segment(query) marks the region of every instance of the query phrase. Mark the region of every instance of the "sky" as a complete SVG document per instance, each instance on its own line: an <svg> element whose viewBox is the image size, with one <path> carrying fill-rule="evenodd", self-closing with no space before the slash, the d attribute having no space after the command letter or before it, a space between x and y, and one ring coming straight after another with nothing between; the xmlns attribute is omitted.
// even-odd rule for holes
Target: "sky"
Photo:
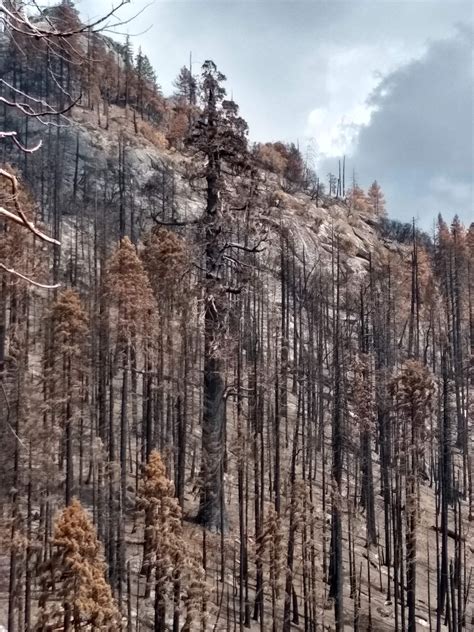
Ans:
<svg viewBox="0 0 474 632"><path fill-rule="evenodd" d="M193 71L198 74L202 61L212 58L227 77L227 91L240 106L243 117L249 122L251 140L297 142L302 152L312 156L321 179L337 169L337 159L345 153L350 176L354 171L357 181L365 188L376 178L384 190L390 216L407 222L414 216L427 231L440 211L447 220L457 212L465 223L473 221L474 73L473 68L474 2L450 0L303 0L153 0L133 0L119 12L125 18L142 12L119 30L130 33L136 51L139 46L149 56L165 94L172 93L174 78L192 53ZM111 8L111 0L81 0L77 5L84 16L92 17Z"/></svg>

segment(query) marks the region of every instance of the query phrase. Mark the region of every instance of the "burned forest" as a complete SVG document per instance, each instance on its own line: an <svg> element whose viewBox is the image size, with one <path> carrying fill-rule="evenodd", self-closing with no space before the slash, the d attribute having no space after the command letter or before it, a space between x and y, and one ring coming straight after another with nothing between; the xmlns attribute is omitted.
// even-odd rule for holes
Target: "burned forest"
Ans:
<svg viewBox="0 0 474 632"><path fill-rule="evenodd" d="M216 59L178 67L172 95L160 88L160 73L140 47L140 39L110 35L125 24L120 7L86 22L70 0L40 10L35 2L0 1L0 632L156 631L455 632L474 629L474 224L462 223L454 208L441 215L434 208L432 232L416 221L395 221L377 173L370 173L371 187L361 185L343 156L327 176L296 142L255 142Z"/></svg>

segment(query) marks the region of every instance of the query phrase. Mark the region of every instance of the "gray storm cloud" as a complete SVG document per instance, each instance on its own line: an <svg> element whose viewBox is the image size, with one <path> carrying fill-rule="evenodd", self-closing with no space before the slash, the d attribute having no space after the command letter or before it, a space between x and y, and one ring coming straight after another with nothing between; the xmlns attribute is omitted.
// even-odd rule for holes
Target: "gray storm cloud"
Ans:
<svg viewBox="0 0 474 632"><path fill-rule="evenodd" d="M173 79L192 51L196 74L203 60L211 57L228 77L227 85L249 123L251 140L299 141L303 149L309 136L314 138L322 154L350 153L349 160L364 186L378 178L386 193L390 215L408 220L415 215L426 229L439 211L448 217L457 212L467 221L472 218L473 124L472 30L473 8L472 1L410 0L352 0L339 2L274 0L157 0L149 6L147 0L134 0L123 8L127 17L147 7L126 29L141 34L131 40L136 48L140 45L152 60L166 95L173 91ZM94 15L109 7L112 0L82 0L80 6L84 15ZM336 159L320 160L319 169L322 176L336 169ZM465 24L456 30L455 23Z"/></svg>
<svg viewBox="0 0 474 632"><path fill-rule="evenodd" d="M370 103L376 107L369 124L360 129L357 145L351 160L362 182L366 184L376 177L385 189L391 215L405 220L417 216L426 229L429 223L438 212L451 216L457 212L464 221L473 221L473 114L474 110L473 89L473 30L459 27L456 37L430 43L425 56L408 64L385 77L370 98Z"/></svg>

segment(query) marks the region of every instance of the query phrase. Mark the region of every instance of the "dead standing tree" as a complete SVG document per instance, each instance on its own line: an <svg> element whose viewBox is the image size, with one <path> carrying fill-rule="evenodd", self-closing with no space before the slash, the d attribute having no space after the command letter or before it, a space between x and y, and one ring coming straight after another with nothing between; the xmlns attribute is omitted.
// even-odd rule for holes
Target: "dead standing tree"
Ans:
<svg viewBox="0 0 474 632"><path fill-rule="evenodd" d="M428 369L417 360L407 360L392 380L390 384L391 391L401 423L400 432L402 439L401 449L399 453L405 475L406 563L406 601L408 609L408 615L407 628L408 632L416 632L416 617L417 597L416 593L417 577L417 531L419 519L419 482L423 460L423 448L426 438L426 426L431 411L431 407L434 391L434 382Z"/></svg>
<svg viewBox="0 0 474 632"><path fill-rule="evenodd" d="M221 531L226 528L226 521L223 485L223 468L225 445L225 383L222 345L227 326L227 303L229 295L240 293L242 288L228 283L234 269L240 267L237 252L258 253L263 238L251 246L247 240L242 244L233 241L227 207L223 200L226 190L225 174L232 176L250 170L247 146L247 124L238 114L238 106L232 101L225 100L225 90L222 85L225 78L212 61L206 61L202 68L202 85L203 111L193 130L192 143L204 161L204 168L200 176L206 181L206 206L201 220L204 236L204 261L202 270L204 274L204 358L202 443L200 500L198 522L211 529Z"/></svg>
<svg viewBox="0 0 474 632"><path fill-rule="evenodd" d="M225 307L223 303L221 282L222 258L222 214L221 197L223 159L241 154L246 151L245 124L231 135L226 110L222 106L225 93L222 83L225 78L210 60L203 65L203 86L204 112L195 132L197 145L206 159L205 176L206 180L205 237L204 335L204 403L202 427L202 450L201 473L202 481L198 521L211 529L222 530L225 526L223 487L224 425L225 407L224 393L225 389L224 367L219 339L225 328Z"/></svg>

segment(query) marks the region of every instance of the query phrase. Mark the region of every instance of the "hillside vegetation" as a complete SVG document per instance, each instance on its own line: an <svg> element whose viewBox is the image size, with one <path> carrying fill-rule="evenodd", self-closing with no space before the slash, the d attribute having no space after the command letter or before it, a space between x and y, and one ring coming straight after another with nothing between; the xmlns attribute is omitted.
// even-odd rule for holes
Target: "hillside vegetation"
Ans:
<svg viewBox="0 0 474 632"><path fill-rule="evenodd" d="M42 17L70 35L54 40L5 29L0 35L2 130L10 130L21 143L2 140L0 191L0 498L0 627L10 632L101 630L208 631L449 631L474 630L473 357L474 228L438 217L435 237L387 218L383 193L376 181L367 192L341 173L321 179L294 144L251 144L237 105L225 95L225 78L212 61L206 61L199 76L181 68L173 97L164 97L147 56L82 26L76 10L67 2L47 10ZM18 108L20 90L30 106Z"/></svg>

